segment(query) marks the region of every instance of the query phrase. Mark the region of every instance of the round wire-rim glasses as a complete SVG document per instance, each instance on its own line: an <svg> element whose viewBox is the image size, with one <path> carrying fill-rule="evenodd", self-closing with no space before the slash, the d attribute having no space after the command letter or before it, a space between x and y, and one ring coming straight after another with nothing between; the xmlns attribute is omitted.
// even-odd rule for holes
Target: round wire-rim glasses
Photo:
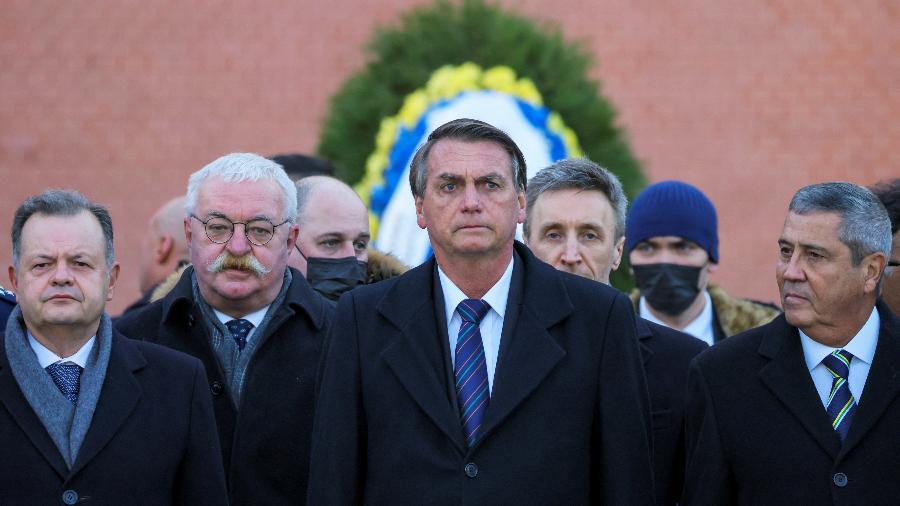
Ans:
<svg viewBox="0 0 900 506"><path fill-rule="evenodd" d="M244 234L246 239L252 244L258 246L264 246L270 242L274 236L277 227L289 223L290 219L276 225L269 220L264 218L256 219L245 222L236 222L224 217L218 216L212 216L205 221L193 214L189 216L203 224L206 235L212 243L222 244L226 243L233 237L235 226L239 224L244 226Z"/></svg>

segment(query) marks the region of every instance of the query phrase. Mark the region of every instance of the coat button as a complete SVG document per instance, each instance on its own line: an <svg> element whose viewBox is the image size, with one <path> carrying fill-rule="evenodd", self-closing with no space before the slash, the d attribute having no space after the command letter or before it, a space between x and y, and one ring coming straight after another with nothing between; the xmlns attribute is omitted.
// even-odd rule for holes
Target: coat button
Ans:
<svg viewBox="0 0 900 506"><path fill-rule="evenodd" d="M194 325L195 321L195 319L193 315L191 314L189 314L187 320L187 324L190 328L191 327Z"/></svg>
<svg viewBox="0 0 900 506"><path fill-rule="evenodd" d="M470 462L465 465L464 470L465 474L470 478L475 478L478 474L478 468L476 464Z"/></svg>
<svg viewBox="0 0 900 506"><path fill-rule="evenodd" d="M834 484L839 487L845 487L848 482L848 478L846 474L840 472L833 475L833 480Z"/></svg>
<svg viewBox="0 0 900 506"><path fill-rule="evenodd" d="M210 385L210 390L213 396L219 396L222 392L223 390L223 386L221 382L217 381L213 381Z"/></svg>
<svg viewBox="0 0 900 506"><path fill-rule="evenodd" d="M71 489L63 492L62 496L62 500L64 504L69 505L73 505L77 504L79 498L77 492Z"/></svg>

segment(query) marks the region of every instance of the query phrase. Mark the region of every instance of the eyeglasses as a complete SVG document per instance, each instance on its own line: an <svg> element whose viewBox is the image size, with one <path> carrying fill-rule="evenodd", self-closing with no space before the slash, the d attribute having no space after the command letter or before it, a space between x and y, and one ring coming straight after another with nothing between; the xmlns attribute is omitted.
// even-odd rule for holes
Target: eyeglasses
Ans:
<svg viewBox="0 0 900 506"><path fill-rule="evenodd" d="M239 224L244 226L244 235L249 242L257 246L263 246L270 242L274 236L276 227L289 223L289 219L276 225L267 219L258 219L245 222L235 222L223 217L212 217L204 221L192 213L191 218L195 219L204 225L206 235L212 243L222 244L226 243L232 238L234 231L234 227Z"/></svg>

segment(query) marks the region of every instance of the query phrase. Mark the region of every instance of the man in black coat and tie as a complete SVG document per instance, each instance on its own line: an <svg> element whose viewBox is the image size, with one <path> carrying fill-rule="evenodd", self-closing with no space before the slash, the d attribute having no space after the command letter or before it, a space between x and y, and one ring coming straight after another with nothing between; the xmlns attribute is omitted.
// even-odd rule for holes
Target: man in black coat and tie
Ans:
<svg viewBox="0 0 900 506"><path fill-rule="evenodd" d="M287 268L287 258L298 237L296 189L279 164L252 153L232 153L215 160L189 177L184 223L192 264L163 298L118 319L116 327L129 336L161 344L200 358L206 367L208 390L213 402L231 504L303 505L306 493L316 376L322 345L332 309L298 271Z"/></svg>
<svg viewBox="0 0 900 506"><path fill-rule="evenodd" d="M540 171L528 182L524 234L526 243L536 256L560 270L571 272L608 285L610 273L619 267L624 246L627 198L617 177L609 171L586 159L563 159ZM655 494L658 505L674 505L679 501L684 477L684 393L690 360L707 347L706 343L682 332L638 318L636 324L650 395Z"/></svg>
<svg viewBox="0 0 900 506"><path fill-rule="evenodd" d="M890 221L884 207L868 189L849 183L824 183L804 187L793 196L778 244L780 254L775 272L785 313L770 323L719 343L695 359L689 375L687 419L688 460L684 502L690 505L749 504L836 504L895 505L900 497L900 439L897 428L900 424L900 321L878 297L891 245Z"/></svg>
<svg viewBox="0 0 900 506"><path fill-rule="evenodd" d="M206 391L204 366L194 358L152 344L133 341L114 331L103 307L111 295L120 269L114 257L111 219L106 209L75 192L52 190L26 200L17 210L12 227L13 263L8 272L19 302L0 335L0 501L3 505L72 504L221 505L227 501L211 402Z"/></svg>
<svg viewBox="0 0 900 506"><path fill-rule="evenodd" d="M517 225L525 218L525 161L516 144L503 132L481 121L462 119L449 122L434 131L412 159L410 174L418 223L428 231L435 258L397 278L357 288L341 298L326 353L314 431L308 503L320 505L373 504L653 504L648 402L630 304L625 296L606 286L558 271L535 258L525 246L514 241Z"/></svg>

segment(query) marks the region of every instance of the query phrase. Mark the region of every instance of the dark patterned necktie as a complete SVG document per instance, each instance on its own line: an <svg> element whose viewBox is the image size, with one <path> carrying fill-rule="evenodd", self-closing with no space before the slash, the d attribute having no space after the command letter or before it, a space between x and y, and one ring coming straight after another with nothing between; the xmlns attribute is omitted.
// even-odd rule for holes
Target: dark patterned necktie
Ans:
<svg viewBox="0 0 900 506"><path fill-rule="evenodd" d="M489 304L482 300L467 299L458 304L457 311L462 319L455 351L455 365L456 389L464 435L469 446L473 445L477 438L483 416L489 401L489 389L485 356L479 324L490 308Z"/></svg>
<svg viewBox="0 0 900 506"><path fill-rule="evenodd" d="M69 362L64 363L58 362L45 367L60 391L73 405L77 404L80 387L80 379L83 369L79 365Z"/></svg>
<svg viewBox="0 0 900 506"><path fill-rule="evenodd" d="M833 377L833 381L827 407L827 413L834 429L842 441L846 438L856 407L856 402L849 388L848 378L850 362L854 356L845 350L837 350L825 357L822 362Z"/></svg>
<svg viewBox="0 0 900 506"><path fill-rule="evenodd" d="M234 319L229 321L225 324L235 341L240 351L242 351L246 345L248 333L254 326L252 323L245 319Z"/></svg>

